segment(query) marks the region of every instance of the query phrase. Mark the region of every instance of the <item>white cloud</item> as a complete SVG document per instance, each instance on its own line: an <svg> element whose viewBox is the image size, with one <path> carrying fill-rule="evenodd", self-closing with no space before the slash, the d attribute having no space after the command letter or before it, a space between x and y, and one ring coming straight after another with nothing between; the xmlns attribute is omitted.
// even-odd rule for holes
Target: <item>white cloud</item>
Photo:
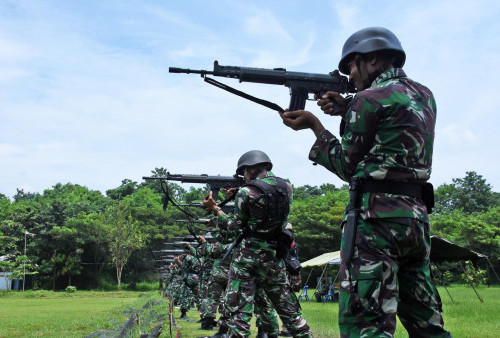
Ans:
<svg viewBox="0 0 500 338"><path fill-rule="evenodd" d="M285 28L281 25L277 17L275 17L272 13L265 11L253 16L246 18L245 23L245 29L248 33L252 35L256 35L266 37L271 37L274 39L284 39L288 41L296 41L289 34Z"/></svg>
<svg viewBox="0 0 500 338"><path fill-rule="evenodd" d="M464 148L472 146L476 146L478 144L478 140L474 133L469 129L464 127L457 124L453 124L446 126L437 132L439 139L443 141L448 146L456 148Z"/></svg>

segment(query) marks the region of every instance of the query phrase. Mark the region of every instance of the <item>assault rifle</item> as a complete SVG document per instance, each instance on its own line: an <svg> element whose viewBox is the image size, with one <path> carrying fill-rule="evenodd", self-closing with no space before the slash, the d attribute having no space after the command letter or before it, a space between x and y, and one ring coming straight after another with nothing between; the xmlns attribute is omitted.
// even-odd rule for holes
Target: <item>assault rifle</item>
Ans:
<svg viewBox="0 0 500 338"><path fill-rule="evenodd" d="M143 179L148 180L158 180L175 181L179 181L182 183L196 183L207 184L212 192L213 199L217 199L220 189L224 188L228 189L231 188L235 188L239 187L245 183L243 178L236 175L232 176L211 176L204 174L198 175L176 174L171 174L167 171L167 176L161 177L143 177Z"/></svg>
<svg viewBox="0 0 500 338"><path fill-rule="evenodd" d="M305 109L305 102L308 98L309 94L323 95L326 91L333 91L341 93L354 93L355 89L352 83L349 82L347 77L340 75L339 71L335 70L327 74L321 74L297 72L288 71L283 68L276 68L272 69L231 66L225 66L219 65L218 61L214 61L214 71L202 70L196 70L172 67L169 67L169 73L175 73L200 74L204 81L215 86L282 113L284 110L276 104L265 100L260 99L235 89L206 76L209 75L239 79L240 82L246 82L283 85L290 88L290 96L289 111ZM334 102L334 108L331 115L339 115L343 109Z"/></svg>

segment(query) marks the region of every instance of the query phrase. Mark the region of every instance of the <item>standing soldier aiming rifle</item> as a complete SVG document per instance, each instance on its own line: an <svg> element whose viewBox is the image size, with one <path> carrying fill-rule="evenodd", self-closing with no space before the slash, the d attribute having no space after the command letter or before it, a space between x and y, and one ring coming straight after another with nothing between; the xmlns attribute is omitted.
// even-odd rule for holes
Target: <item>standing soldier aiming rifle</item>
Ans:
<svg viewBox="0 0 500 338"><path fill-rule="evenodd" d="M397 37L385 28L371 27L356 32L345 41L338 70L347 75L358 91L350 101L336 92L326 92L317 103L325 113L332 113L333 102L343 107L340 131L341 140L325 129L317 117L305 110L287 111L282 115L284 124L295 130L311 129L318 137L309 154L309 159L323 166L350 184L350 202L342 221L343 231L341 249L339 326L342 337L392 337L396 329L396 313L411 337L446 337L451 335L444 329L440 297L431 280L429 265L430 246L428 213L433 205L433 188L425 182L430 178L436 113L436 105L432 92L426 87L408 78L403 70L406 55Z"/></svg>
<svg viewBox="0 0 500 338"><path fill-rule="evenodd" d="M292 186L271 172L272 164L268 156L262 151L254 150L242 155L238 161L237 174L244 177L246 183L238 191L235 197L235 202L237 209L234 217L229 218L218 206L211 193L205 197L203 202L207 209L212 211L218 218L219 224L231 229L237 228L241 229L244 235L240 237L241 241L236 247L230 270L228 289L226 296L228 309L231 313L229 325L230 329L229 337L246 337L250 335L250 321L253 313L255 292L257 287L261 287L268 296L288 331L295 337L311 337L311 332L301 312L297 298L288 285L283 256L280 256L279 237L287 223L292 194Z"/></svg>

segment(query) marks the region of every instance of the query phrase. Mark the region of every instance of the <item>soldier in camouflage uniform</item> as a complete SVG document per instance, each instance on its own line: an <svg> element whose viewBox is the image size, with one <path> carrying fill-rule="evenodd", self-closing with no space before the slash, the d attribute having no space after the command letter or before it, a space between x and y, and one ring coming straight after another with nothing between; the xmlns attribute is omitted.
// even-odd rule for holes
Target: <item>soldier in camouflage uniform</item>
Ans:
<svg viewBox="0 0 500 338"><path fill-rule="evenodd" d="M206 243L202 248L200 255L214 259L213 268L211 271L207 287L208 291L206 305L201 317L206 319L209 323L214 321L216 317L217 308L220 314L218 323L220 328L213 338L222 338L227 336L228 326L228 322L230 314L227 310L224 297L229 278L230 265L233 256L232 252L224 261L222 258L230 245L236 238L237 232L228 230L224 228L219 228L214 242ZM261 334L267 333L269 334L278 333L279 329L279 325L276 312L269 300L261 288L256 289L255 304L255 312L257 319L257 325ZM211 225L217 226L218 222L217 217L211 219Z"/></svg>
<svg viewBox="0 0 500 338"><path fill-rule="evenodd" d="M286 112L282 115L284 124L295 130L311 128L318 139L309 153L310 160L323 166L345 181L350 181L351 200L344 218L341 251L339 324L342 337L357 337L361 336L392 337L395 331L397 314L411 337L445 337L451 335L444 329L440 297L431 279L429 265L430 243L428 210L431 206L432 186L424 183L430 178L436 113L436 105L432 92L426 87L408 78L402 68L406 56L397 37L387 29L372 27L356 32L344 44L339 70L347 75L358 91L350 102L337 93L327 92L317 103L325 113L333 113L333 102L343 107L340 140L330 133L312 113L305 111Z"/></svg>
<svg viewBox="0 0 500 338"><path fill-rule="evenodd" d="M217 205L211 194L204 198L204 205L218 217L219 226L223 226L229 229L241 229L244 235L240 236L241 241L237 247L231 264L230 275L226 297L228 309L231 313L229 337L246 337L250 335L250 322L254 308L254 300L256 289L259 285L268 296L284 324L295 337L311 337L311 332L303 316L296 296L290 289L287 278L283 259L277 256L277 242L278 236L287 223L288 215L292 194L292 187L282 179L278 178L271 172L272 164L268 156L263 152L255 150L246 153L241 156L238 162L237 174L244 176L246 184L240 188L235 198L237 209L234 217L228 217Z"/></svg>
<svg viewBox="0 0 500 338"><path fill-rule="evenodd" d="M199 280L199 276L198 276L200 265L197 258L192 255L189 248L186 249L186 254L175 260L179 267L180 273L182 276L182 282L180 290L180 306L181 314L180 319L187 319L187 313L193 304L198 302Z"/></svg>

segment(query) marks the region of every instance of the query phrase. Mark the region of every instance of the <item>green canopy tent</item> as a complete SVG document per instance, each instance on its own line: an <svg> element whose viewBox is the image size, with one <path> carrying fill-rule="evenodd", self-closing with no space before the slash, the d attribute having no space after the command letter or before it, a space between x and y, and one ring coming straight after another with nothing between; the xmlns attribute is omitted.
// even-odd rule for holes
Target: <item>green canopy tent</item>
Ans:
<svg viewBox="0 0 500 338"><path fill-rule="evenodd" d="M471 261L475 264L480 260L485 260L496 276L500 280L497 274L486 255L474 251L460 246L440 237L432 235L431 238L431 246L430 261L442 275L435 263L447 262L458 262L460 265L465 275L467 276L467 272L463 266L462 261ZM470 284L480 301L483 302L483 300L472 283L471 281ZM446 287L443 283L445 289L453 302L451 295Z"/></svg>

